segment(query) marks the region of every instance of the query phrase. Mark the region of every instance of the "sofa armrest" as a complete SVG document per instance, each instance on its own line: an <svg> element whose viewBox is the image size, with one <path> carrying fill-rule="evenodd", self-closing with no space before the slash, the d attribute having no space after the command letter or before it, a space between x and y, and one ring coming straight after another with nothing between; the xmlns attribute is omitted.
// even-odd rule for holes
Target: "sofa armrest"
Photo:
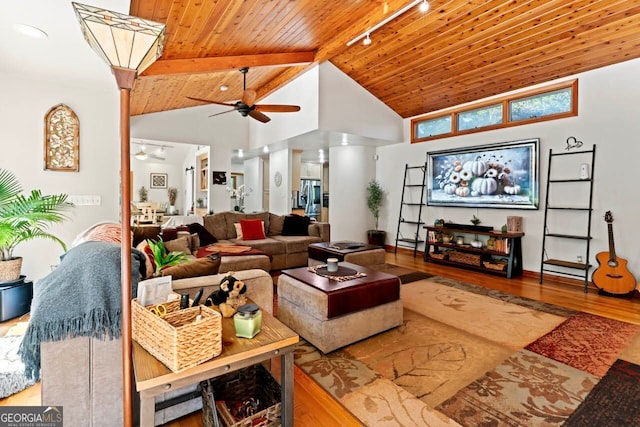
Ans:
<svg viewBox="0 0 640 427"><path fill-rule="evenodd" d="M320 237L323 242L330 242L330 224L325 222L314 222L309 225L308 230L308 235L313 236Z"/></svg>
<svg viewBox="0 0 640 427"><path fill-rule="evenodd" d="M273 280L269 273L259 269L252 269L234 272L233 276L244 282L247 287L246 296L265 310L273 315ZM212 275L173 280L172 285L173 290L177 293L188 293L192 299L200 288L205 288L201 302L213 292L219 288L219 283L226 274Z"/></svg>

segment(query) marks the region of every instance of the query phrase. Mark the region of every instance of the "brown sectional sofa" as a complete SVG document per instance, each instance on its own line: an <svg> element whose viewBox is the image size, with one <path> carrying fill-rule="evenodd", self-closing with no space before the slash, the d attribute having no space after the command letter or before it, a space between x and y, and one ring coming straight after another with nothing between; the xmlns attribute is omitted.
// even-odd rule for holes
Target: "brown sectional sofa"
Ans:
<svg viewBox="0 0 640 427"><path fill-rule="evenodd" d="M267 253L271 255L271 269L276 270L295 267L306 266L308 261L308 245L316 242L330 241L330 227L328 223L312 222L308 227L308 236L285 236L281 234L286 215L277 215L269 212L255 213L222 212L204 216L204 227L222 243L231 243L249 246ZM258 219L264 221L266 239L256 240L242 240L237 238L236 230L234 225L244 219ZM225 260L223 256L223 265Z"/></svg>

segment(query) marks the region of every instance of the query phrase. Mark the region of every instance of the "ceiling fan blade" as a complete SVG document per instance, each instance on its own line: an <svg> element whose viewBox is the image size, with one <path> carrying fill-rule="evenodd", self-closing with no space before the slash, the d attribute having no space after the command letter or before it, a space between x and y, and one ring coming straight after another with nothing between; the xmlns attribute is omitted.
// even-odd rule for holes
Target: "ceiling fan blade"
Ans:
<svg viewBox="0 0 640 427"><path fill-rule="evenodd" d="M301 110L300 106L294 105L289 105L267 104L257 104L254 111L267 112L296 112Z"/></svg>
<svg viewBox="0 0 640 427"><path fill-rule="evenodd" d="M234 108L233 110L229 110L214 114L208 116L208 117L212 117L227 113L234 111L236 110Z"/></svg>
<svg viewBox="0 0 640 427"><path fill-rule="evenodd" d="M271 120L269 117L262 113L258 111L254 110L252 110L248 115L253 118L263 123L269 122Z"/></svg>
<svg viewBox="0 0 640 427"><path fill-rule="evenodd" d="M245 104L250 107L254 105L257 94L255 90L249 89L248 89L244 91L243 96L241 102Z"/></svg>
<svg viewBox="0 0 640 427"><path fill-rule="evenodd" d="M147 153L148 158L150 158L158 160L162 160L162 161L166 160L166 158L162 156L157 155L155 154Z"/></svg>
<svg viewBox="0 0 640 427"><path fill-rule="evenodd" d="M202 102L219 105L227 106L231 107L235 107L235 104L231 104L227 103L219 102L211 100L197 98L191 97L186 97L189 99L197 101Z"/></svg>

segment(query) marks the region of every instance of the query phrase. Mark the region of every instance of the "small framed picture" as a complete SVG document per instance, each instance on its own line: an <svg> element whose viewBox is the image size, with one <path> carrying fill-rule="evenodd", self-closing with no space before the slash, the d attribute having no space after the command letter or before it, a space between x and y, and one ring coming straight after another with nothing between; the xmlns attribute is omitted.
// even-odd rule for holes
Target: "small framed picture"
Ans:
<svg viewBox="0 0 640 427"><path fill-rule="evenodd" d="M226 185L227 181L226 174L226 172L222 171L213 171L212 174L212 183L216 185Z"/></svg>
<svg viewBox="0 0 640 427"><path fill-rule="evenodd" d="M168 174L164 173L151 173L150 176L150 188L153 189L163 189L167 188Z"/></svg>

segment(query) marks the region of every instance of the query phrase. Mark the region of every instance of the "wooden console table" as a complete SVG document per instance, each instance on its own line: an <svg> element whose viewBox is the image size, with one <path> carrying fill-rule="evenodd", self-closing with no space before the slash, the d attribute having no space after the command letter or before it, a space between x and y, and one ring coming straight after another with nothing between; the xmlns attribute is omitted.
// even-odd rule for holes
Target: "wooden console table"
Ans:
<svg viewBox="0 0 640 427"><path fill-rule="evenodd" d="M239 338L235 336L233 318L223 318L223 349L221 355L201 364L178 373L174 373L134 341L133 346L133 363L136 387L140 395L140 427L154 426L155 408L155 397L171 390L178 389L211 378L271 359L281 355L281 416L282 426L293 426L293 352L299 339L297 334L263 310L261 332L252 339Z"/></svg>
<svg viewBox="0 0 640 427"><path fill-rule="evenodd" d="M450 265L472 270L503 276L507 278L511 278L522 274L522 248L521 239L524 233L520 232L516 233L510 232L505 233L493 230L489 231L481 231L430 226L425 226L427 233L427 240L425 245L424 258L425 262L431 262ZM472 247L468 242L474 236L492 236L498 243L497 249L477 248ZM448 233L455 237L448 243L444 243L440 236ZM459 235L464 235L466 244L458 245L455 238ZM486 267L488 266L504 266L504 269ZM433 246L433 251L429 250Z"/></svg>

